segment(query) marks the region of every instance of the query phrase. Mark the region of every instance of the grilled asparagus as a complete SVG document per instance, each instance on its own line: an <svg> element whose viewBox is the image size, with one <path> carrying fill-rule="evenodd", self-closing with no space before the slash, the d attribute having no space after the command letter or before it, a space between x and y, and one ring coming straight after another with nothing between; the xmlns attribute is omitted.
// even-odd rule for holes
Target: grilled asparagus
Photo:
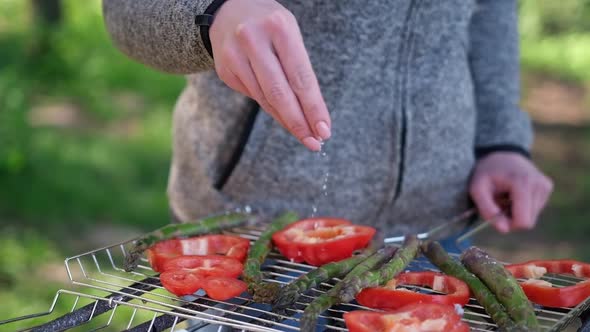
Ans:
<svg viewBox="0 0 590 332"><path fill-rule="evenodd" d="M403 246L397 251L392 259L386 263L377 271L371 271L369 270L363 273L345 280L342 288L339 293L339 296L342 302L351 302L361 290L368 287L373 287L385 284L406 268L409 263L415 258L418 253L420 243L416 236L406 236Z"/></svg>
<svg viewBox="0 0 590 332"><path fill-rule="evenodd" d="M127 272L133 271L137 266L137 264L144 251L158 242L181 236L194 236L214 233L229 228L235 227L246 222L247 215L242 213L226 213L228 214L219 215L205 218L189 223L167 225L143 236L136 240L134 247L130 250L129 254L125 257L124 268Z"/></svg>
<svg viewBox="0 0 590 332"><path fill-rule="evenodd" d="M348 273L356 266L375 252L376 248L372 247L373 248L368 248L358 255L352 257L338 262L334 262L326 264L301 276L285 286L280 290L273 304L274 309L281 310L290 306L295 303L300 296L302 294L314 287L333 278L337 278L345 276Z"/></svg>
<svg viewBox="0 0 590 332"><path fill-rule="evenodd" d="M422 250L425 256L444 273L455 277L465 282L471 290L473 295L484 308L501 330L510 331L516 331L517 327L504 308L487 286L479 279L465 268L462 264L451 257L437 241L428 241L422 245Z"/></svg>
<svg viewBox="0 0 590 332"><path fill-rule="evenodd" d="M273 234L299 219L296 213L288 212L275 219L254 243L250 249L244 268L242 276L244 281L248 284L248 291L252 294L255 301L265 303L270 303L276 296L280 288L279 285L275 283L263 282L263 275L261 267L271 249L271 239Z"/></svg>
<svg viewBox="0 0 590 332"><path fill-rule="evenodd" d="M494 293L499 302L503 304L509 314L516 324L532 331L539 331L539 324L532 305L511 273L506 270L503 265L495 260L482 250L476 247L470 247L461 255L461 260L466 267L473 273L482 280L485 285Z"/></svg>
<svg viewBox="0 0 590 332"><path fill-rule="evenodd" d="M396 251L396 247L386 247L381 249L354 267L346 276L343 280L339 282L330 290L317 298L307 306L300 321L300 331L307 332L315 331L316 322L319 315L333 305L343 303L339 295L342 288L345 283L350 280L355 280L358 276L379 266L384 262L388 261L392 257Z"/></svg>

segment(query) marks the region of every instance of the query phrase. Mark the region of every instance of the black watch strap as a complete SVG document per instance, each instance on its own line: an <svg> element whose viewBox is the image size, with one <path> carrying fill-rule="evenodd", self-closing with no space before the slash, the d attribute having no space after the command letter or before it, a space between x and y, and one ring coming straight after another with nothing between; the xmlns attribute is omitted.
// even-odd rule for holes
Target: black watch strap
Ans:
<svg viewBox="0 0 590 332"><path fill-rule="evenodd" d="M213 53L209 33L209 29L213 22L215 12L217 11L226 0L214 0L206 9L203 14L196 15L195 20L195 24L200 27L200 33L202 41L209 55L213 58Z"/></svg>
<svg viewBox="0 0 590 332"><path fill-rule="evenodd" d="M482 147L477 147L475 150L475 155L478 160L494 152L511 152L519 154L529 159L531 158L530 152L522 147L517 145L507 144L496 144L498 145L493 145Z"/></svg>

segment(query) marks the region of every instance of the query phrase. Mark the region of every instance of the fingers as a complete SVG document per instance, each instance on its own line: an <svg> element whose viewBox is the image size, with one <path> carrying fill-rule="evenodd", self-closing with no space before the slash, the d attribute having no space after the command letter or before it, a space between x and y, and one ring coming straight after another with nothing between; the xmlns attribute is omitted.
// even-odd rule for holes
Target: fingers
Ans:
<svg viewBox="0 0 590 332"><path fill-rule="evenodd" d="M325 102L323 99L318 82L307 53L298 27L292 15L277 16L270 22L273 33L271 37L273 45L292 90L295 94L303 111L308 125L316 136L324 140L331 136L330 125L330 119ZM294 28L285 28L289 26Z"/></svg>
<svg viewBox="0 0 590 332"><path fill-rule="evenodd" d="M498 231L505 234L511 231L511 222L509 218L502 212L495 218L494 218L490 221L495 227Z"/></svg>
<svg viewBox="0 0 590 332"><path fill-rule="evenodd" d="M320 142L315 138L313 133L309 127L295 95L291 89L278 59L269 45L261 45L253 32L248 27L244 27L238 31L238 37L243 47L246 51L256 78L259 83L265 98L274 109L276 109L288 130L307 147L313 151L320 151ZM263 48L267 48L266 52Z"/></svg>
<svg viewBox="0 0 590 332"><path fill-rule="evenodd" d="M503 213L500 207L495 200L495 189L494 184L489 176L475 176L472 182L470 190L470 194L476 205L480 214L484 219L493 224L493 225L500 233L507 233L510 229L510 223L507 217Z"/></svg>
<svg viewBox="0 0 590 332"><path fill-rule="evenodd" d="M513 230L520 229L526 230L534 228L536 221L533 217L533 187L530 179L524 178L519 178L510 182L510 193L512 204L511 208L512 216L512 221L511 226Z"/></svg>
<svg viewBox="0 0 590 332"><path fill-rule="evenodd" d="M234 2L223 7L232 6L233 10L220 10L216 22L211 28L210 33L216 70L220 78L233 89L254 99L274 118L309 149L316 151L320 150L320 140L328 139L331 135L331 120L316 77L303 42L295 16L278 3L271 1L248 2Z"/></svg>
<svg viewBox="0 0 590 332"><path fill-rule="evenodd" d="M223 68L217 69L218 76L231 88L236 91L242 94L254 99L254 98L251 94L246 86L242 82L230 69L226 67L221 67Z"/></svg>
<svg viewBox="0 0 590 332"><path fill-rule="evenodd" d="M533 207L532 211L533 219L536 220L538 219L540 213L546 204L553 190L553 184L551 180L545 176L541 176L541 177L535 185L533 191Z"/></svg>
<svg viewBox="0 0 590 332"><path fill-rule="evenodd" d="M477 165L470 186L470 193L478 208L481 215L487 220L495 220L493 223L500 232L507 232L515 230L528 230L535 227L539 214L547 202L553 188L552 181L540 172L531 161L518 154L500 152L496 152L480 160Z"/></svg>
<svg viewBox="0 0 590 332"><path fill-rule="evenodd" d="M548 200L553 189L553 185L552 181L541 173L534 173L528 177L524 176L512 180L511 194L512 200L512 212L513 216L512 225L513 230L520 229L529 230L535 227L538 217Z"/></svg>
<svg viewBox="0 0 590 332"><path fill-rule="evenodd" d="M257 101L260 106L280 124L284 127L286 126L280 116L272 106L268 102L265 97L253 71L248 60L245 56L236 55L231 57L231 61L233 70L226 70L230 72L227 77L223 77L224 82L234 89L244 94ZM233 83L233 79L239 81L243 86L246 92L242 92L239 88L232 86L229 82ZM241 76L241 79L236 78ZM235 76L235 79L231 76Z"/></svg>
<svg viewBox="0 0 590 332"><path fill-rule="evenodd" d="M477 206L480 213L483 218L493 223L497 230L503 233L516 230L529 230L535 227L539 213L545 205L551 193L553 185L549 179L541 175L531 177L507 175L503 175L487 176L488 175L477 176L473 181L470 189L470 193ZM506 215L496 199L498 194L509 193L510 197L510 216Z"/></svg>

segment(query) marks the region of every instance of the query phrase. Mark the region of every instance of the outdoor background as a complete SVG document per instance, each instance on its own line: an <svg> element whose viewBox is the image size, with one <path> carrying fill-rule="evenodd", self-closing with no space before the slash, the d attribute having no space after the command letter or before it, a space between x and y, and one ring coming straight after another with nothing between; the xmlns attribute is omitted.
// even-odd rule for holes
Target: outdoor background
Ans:
<svg viewBox="0 0 590 332"><path fill-rule="evenodd" d="M63 264L64 258L154 229L169 222L165 191L171 148L170 140L171 110L185 78L161 74L129 60L113 48L104 30L99 1L62 0L61 15L51 15L51 8L46 8L47 18L35 13L32 3L49 4L49 0L0 0L0 319L47 310L57 289L69 287ZM503 259L514 261L527 258L568 257L590 261L590 108L590 0L528 0L520 2L523 81L523 106L535 120L536 138L533 154L535 160L555 181L555 191L536 231L501 237L490 231L478 238L478 243Z"/></svg>

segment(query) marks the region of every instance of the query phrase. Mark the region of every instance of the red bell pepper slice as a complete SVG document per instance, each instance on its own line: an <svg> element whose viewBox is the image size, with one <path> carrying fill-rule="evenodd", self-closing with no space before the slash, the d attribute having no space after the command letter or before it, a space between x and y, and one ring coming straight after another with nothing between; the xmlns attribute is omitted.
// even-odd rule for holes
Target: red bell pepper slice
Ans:
<svg viewBox="0 0 590 332"><path fill-rule="evenodd" d="M535 260L522 263L505 266L513 275L516 278L522 279L527 278L528 280L519 283L529 300L537 304L548 307L575 307L590 296L590 279L587 279L570 286L555 286L548 282L543 280L538 280L541 276L547 273L573 275L580 278L590 278L590 264L573 260Z"/></svg>
<svg viewBox="0 0 590 332"><path fill-rule="evenodd" d="M247 290L247 284L240 280L234 278L214 276L210 277L206 277L200 274L191 272L184 270L178 270L174 271L167 271L161 274L160 278L163 286L172 293L178 296L190 295L200 289L204 290L210 298L221 301L230 299L239 295Z"/></svg>
<svg viewBox="0 0 590 332"><path fill-rule="evenodd" d="M427 271L420 272L410 272L402 273L382 287L373 287L364 289L357 295L356 300L362 305L372 308L387 310L394 310L409 304L416 303L433 303L451 305L457 304L463 306L468 303L470 292L468 286L462 281L453 277L439 273ZM401 285L410 285L424 287L428 287L436 291L442 292L447 294L429 294L416 292L405 288L395 288Z"/></svg>
<svg viewBox="0 0 590 332"><path fill-rule="evenodd" d="M348 220L333 218L310 218L293 223L282 230L273 234L272 238L275 245L282 255L296 262L306 262L312 265L317 266L351 257L354 251L365 247L377 231L373 228L368 226L354 225Z"/></svg>
<svg viewBox="0 0 590 332"><path fill-rule="evenodd" d="M179 256L164 263L164 272L160 274L160 279L164 288L178 296L192 294L201 288L208 287L215 294L222 294L218 297L224 297L229 293L234 294L233 290L237 288L233 283L226 282L228 289L226 293L219 291L217 287L212 286L212 282L208 280L211 278L232 278L237 281L237 277L242 273L243 267L242 263L233 258L222 256L211 255L207 256Z"/></svg>
<svg viewBox="0 0 590 332"><path fill-rule="evenodd" d="M237 236L221 235L208 235L182 239L173 239L160 242L156 244L147 250L148 259L153 270L157 272L163 272L163 264L167 261L173 258L184 255L221 255L235 258L242 262L245 260L250 244L249 240Z"/></svg>
<svg viewBox="0 0 590 332"><path fill-rule="evenodd" d="M164 288L170 292L178 296L188 295L194 293L201 288L204 281L204 277L197 273L192 273L188 271L180 269L181 270L174 270L163 272L160 276L160 280Z"/></svg>
<svg viewBox="0 0 590 332"><path fill-rule="evenodd" d="M232 298L238 296L247 290L247 284L240 280L234 278L220 277L209 277L204 281L203 288L209 297L216 300L227 300Z"/></svg>
<svg viewBox="0 0 590 332"><path fill-rule="evenodd" d="M243 268L243 264L234 258L214 255L210 255L206 256L180 256L165 262L163 266L164 271L175 271L182 270L206 277L213 276L219 276L236 278L241 275Z"/></svg>
<svg viewBox="0 0 590 332"><path fill-rule="evenodd" d="M392 312L387 312L355 311L346 313L343 315L346 325L350 332L440 332L469 332L469 326L465 323L461 321L461 317L456 313L453 306L430 303L422 304L410 304Z"/></svg>

